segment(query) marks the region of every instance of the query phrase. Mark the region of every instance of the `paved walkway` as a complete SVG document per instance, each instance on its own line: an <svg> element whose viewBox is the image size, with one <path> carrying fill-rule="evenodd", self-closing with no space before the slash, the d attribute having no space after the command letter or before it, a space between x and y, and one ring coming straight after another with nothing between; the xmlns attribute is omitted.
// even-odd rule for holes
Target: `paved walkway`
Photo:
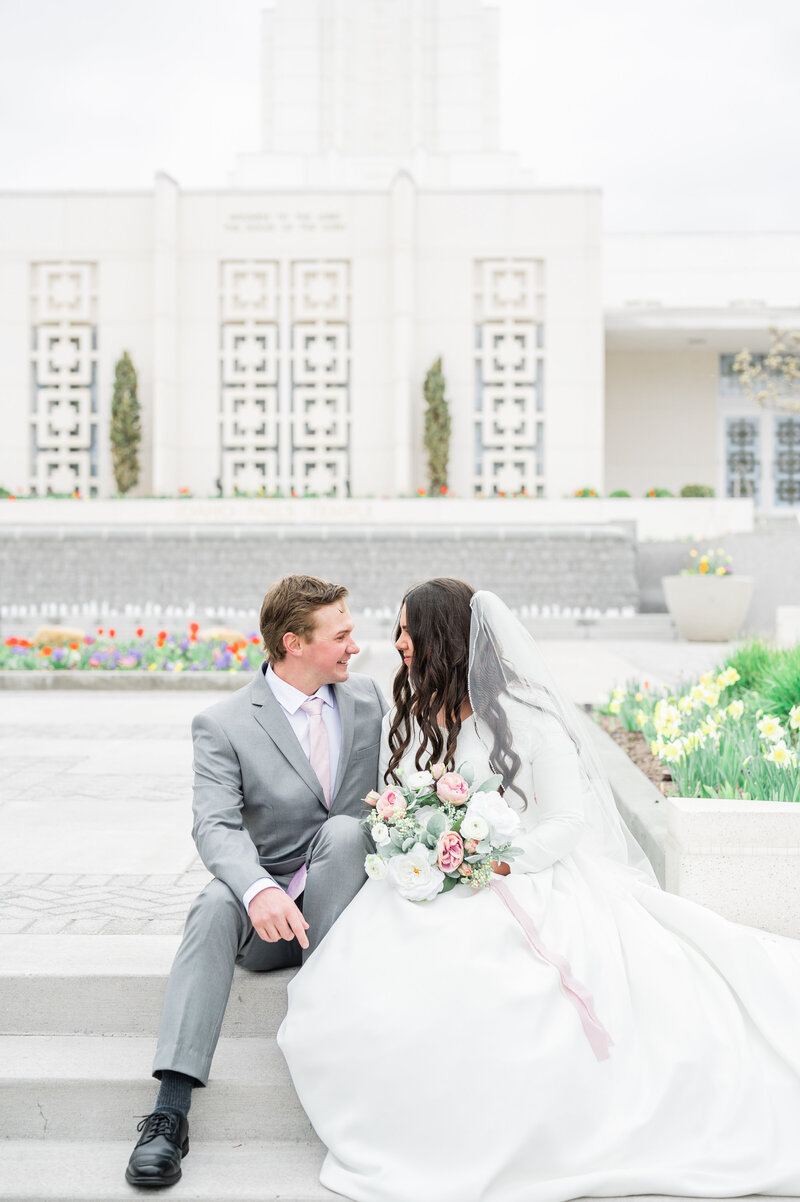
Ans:
<svg viewBox="0 0 800 1202"><path fill-rule="evenodd" d="M220 698L220 692L12 692L0 693L0 934L179 935L188 905L208 878L191 842L191 717ZM725 657L725 645L622 641L564 640L541 643L554 671L577 703L586 704L606 699L613 686L635 677L672 685L681 674L696 675ZM389 643L366 644L356 666L376 677L388 697L397 658Z"/></svg>

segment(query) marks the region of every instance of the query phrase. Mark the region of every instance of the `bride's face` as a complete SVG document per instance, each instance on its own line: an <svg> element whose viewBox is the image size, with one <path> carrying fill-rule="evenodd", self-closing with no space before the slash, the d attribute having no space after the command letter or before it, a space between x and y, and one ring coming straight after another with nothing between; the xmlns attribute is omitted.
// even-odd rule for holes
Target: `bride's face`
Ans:
<svg viewBox="0 0 800 1202"><path fill-rule="evenodd" d="M406 622L406 606L403 605L400 615L399 621L400 629L400 635L395 643L396 649L401 653L405 666L410 670L414 652L413 643L407 629Z"/></svg>

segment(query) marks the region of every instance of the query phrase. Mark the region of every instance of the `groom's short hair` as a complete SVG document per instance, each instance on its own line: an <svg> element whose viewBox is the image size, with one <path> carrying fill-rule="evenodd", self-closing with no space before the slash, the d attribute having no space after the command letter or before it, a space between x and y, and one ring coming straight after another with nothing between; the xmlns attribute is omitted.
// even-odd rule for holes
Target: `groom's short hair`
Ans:
<svg viewBox="0 0 800 1202"><path fill-rule="evenodd" d="M293 633L308 640L314 629L317 609L342 600L349 595L346 586L334 584L308 575L289 575L278 581L269 588L263 600L260 616L260 628L267 660L272 663L285 659L286 651L283 641L285 634Z"/></svg>

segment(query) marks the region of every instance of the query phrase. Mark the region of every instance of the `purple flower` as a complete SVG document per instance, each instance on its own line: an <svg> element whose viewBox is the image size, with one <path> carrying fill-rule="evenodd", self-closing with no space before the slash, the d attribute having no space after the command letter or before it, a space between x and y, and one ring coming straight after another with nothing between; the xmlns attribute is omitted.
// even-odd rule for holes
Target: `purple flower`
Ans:
<svg viewBox="0 0 800 1202"><path fill-rule="evenodd" d="M63 647L55 647L53 651L52 658L53 662L58 662L65 658L65 653Z"/></svg>

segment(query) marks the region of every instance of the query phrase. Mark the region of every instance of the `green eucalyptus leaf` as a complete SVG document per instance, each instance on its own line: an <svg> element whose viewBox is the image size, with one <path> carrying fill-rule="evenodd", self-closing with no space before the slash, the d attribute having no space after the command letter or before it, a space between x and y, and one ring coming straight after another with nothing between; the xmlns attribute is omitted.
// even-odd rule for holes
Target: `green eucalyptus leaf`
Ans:
<svg viewBox="0 0 800 1202"><path fill-rule="evenodd" d="M491 792L496 791L502 783L503 778L501 774L496 774L489 777L473 790L473 795L482 792Z"/></svg>
<svg viewBox="0 0 800 1202"><path fill-rule="evenodd" d="M470 761L465 761L457 770L460 775L462 776L470 787L474 781L475 771L474 767Z"/></svg>
<svg viewBox="0 0 800 1202"><path fill-rule="evenodd" d="M434 837L434 841L448 829L449 824L446 815L442 813L436 813L428 821L426 825L428 833Z"/></svg>

